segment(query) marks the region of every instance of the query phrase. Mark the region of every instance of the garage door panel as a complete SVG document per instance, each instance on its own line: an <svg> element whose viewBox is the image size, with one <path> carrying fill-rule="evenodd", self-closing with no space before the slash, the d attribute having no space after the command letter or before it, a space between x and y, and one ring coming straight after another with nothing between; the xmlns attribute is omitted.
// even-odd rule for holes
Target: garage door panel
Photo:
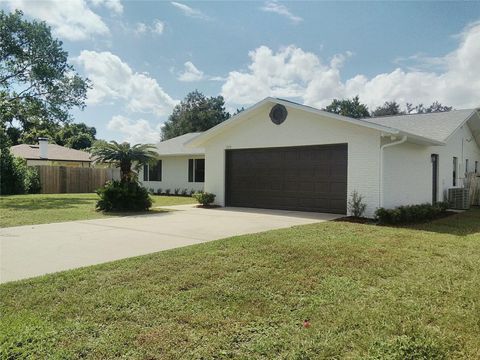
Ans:
<svg viewBox="0 0 480 360"><path fill-rule="evenodd" d="M347 189L347 143L337 145L325 145L284 148L252 149L238 150L227 150L226 157L226 205L235 206L312 211L346 213Z"/></svg>

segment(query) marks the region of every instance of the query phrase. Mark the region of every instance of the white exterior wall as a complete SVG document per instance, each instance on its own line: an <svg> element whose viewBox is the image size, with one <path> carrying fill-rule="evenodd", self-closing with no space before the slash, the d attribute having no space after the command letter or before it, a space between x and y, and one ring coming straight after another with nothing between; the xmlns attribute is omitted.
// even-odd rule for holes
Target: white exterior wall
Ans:
<svg viewBox="0 0 480 360"><path fill-rule="evenodd" d="M148 189L152 189L156 192L161 188L163 192L169 188L172 195L176 188L183 190L183 189L199 191L203 190L204 183L194 182L188 182L188 159L203 159L205 156L192 155L190 156L170 156L160 157L159 160L162 160L162 181L143 181L143 167L139 173L139 178L142 185Z"/></svg>
<svg viewBox="0 0 480 360"><path fill-rule="evenodd" d="M465 173L465 159L469 159L469 168L470 172L474 171L475 161L480 161L480 149L473 137L468 125L464 125L449 138L445 146L424 146L407 143L384 149L384 207L391 207L423 203L432 203L432 171L431 154L439 154L439 175L438 182L439 192L436 197L440 201L446 200L446 191L453 186L453 157L458 157L457 186L462 186Z"/></svg>
<svg viewBox="0 0 480 360"><path fill-rule="evenodd" d="M238 124L209 140L205 145L205 190L212 193L216 194L216 204L225 206L225 150L230 149L276 147L348 143L348 175L347 194L349 198L353 190L357 190L363 196L367 205L366 216L372 216L379 203L379 160L380 132L378 131L294 109L288 108L288 118L280 125L276 125L271 122L269 116L270 107L262 107Z"/></svg>

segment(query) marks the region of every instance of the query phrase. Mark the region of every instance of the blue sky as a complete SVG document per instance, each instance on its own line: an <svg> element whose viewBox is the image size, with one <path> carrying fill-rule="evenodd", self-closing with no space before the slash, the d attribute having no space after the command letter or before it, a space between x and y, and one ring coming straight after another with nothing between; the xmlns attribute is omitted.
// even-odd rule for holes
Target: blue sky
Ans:
<svg viewBox="0 0 480 360"><path fill-rule="evenodd" d="M55 35L62 39L71 61L80 73L91 78L94 87L89 94L88 105L84 111L74 111L75 119L96 127L100 138L141 142L151 142L157 140L161 125L171 112L173 106L190 91L196 89L208 95L224 95L228 109L250 105L266 96L278 96L319 107L324 106L334 98L350 97L358 94L371 108L390 100L427 103L436 100L458 108L480 106L480 2L199 2L174 2L99 0L35 1L13 0L0 3L6 10L21 8L28 17L44 20L52 26Z"/></svg>

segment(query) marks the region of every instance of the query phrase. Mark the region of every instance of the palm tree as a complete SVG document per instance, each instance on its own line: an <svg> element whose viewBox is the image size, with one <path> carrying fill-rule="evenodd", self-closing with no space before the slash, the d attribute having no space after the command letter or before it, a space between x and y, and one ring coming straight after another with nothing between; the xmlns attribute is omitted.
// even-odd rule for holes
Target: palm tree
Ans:
<svg viewBox="0 0 480 360"><path fill-rule="evenodd" d="M95 158L94 162L108 163L120 168L121 180L123 182L128 182L132 181L134 174L132 167L133 164L140 165L144 165L159 157L157 153L154 145L146 144L136 144L132 146L127 142L119 143L112 141L110 143L104 142L98 142L91 148L91 153Z"/></svg>

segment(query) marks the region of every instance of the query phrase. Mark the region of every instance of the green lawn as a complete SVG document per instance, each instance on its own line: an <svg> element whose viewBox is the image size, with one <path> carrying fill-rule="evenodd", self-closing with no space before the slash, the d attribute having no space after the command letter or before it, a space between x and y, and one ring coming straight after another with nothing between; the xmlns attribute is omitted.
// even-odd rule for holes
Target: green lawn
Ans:
<svg viewBox="0 0 480 360"><path fill-rule="evenodd" d="M102 218L110 216L103 213L95 211L95 204L98 198L96 194L93 193L89 194L44 194L26 195L0 196L0 227L5 227L58 222ZM152 195L154 202L153 207L194 203L194 199L190 197L166 196L162 196ZM116 214L113 216L124 215L126 214Z"/></svg>
<svg viewBox="0 0 480 360"><path fill-rule="evenodd" d="M340 222L331 222L302 226L227 239L8 284L0 286L0 359L33 358L226 359L309 359L318 358L341 359L480 359L480 208L468 212L411 228L396 228ZM302 328L303 319L310 319L311 328Z"/></svg>

